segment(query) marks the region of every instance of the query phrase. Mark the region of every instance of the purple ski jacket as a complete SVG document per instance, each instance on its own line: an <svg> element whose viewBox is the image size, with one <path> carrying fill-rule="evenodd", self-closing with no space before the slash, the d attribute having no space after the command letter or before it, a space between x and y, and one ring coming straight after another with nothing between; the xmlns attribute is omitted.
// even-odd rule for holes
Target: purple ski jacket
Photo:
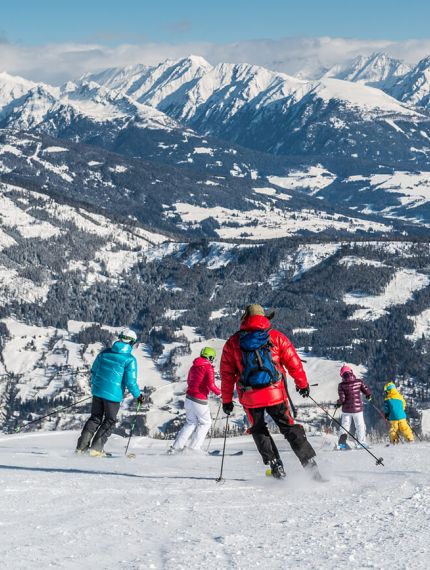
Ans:
<svg viewBox="0 0 430 570"><path fill-rule="evenodd" d="M358 413L363 411L363 402L361 396L362 392L366 396L372 395L368 386L360 379L358 379L354 376L352 376L346 380L344 380L339 384L338 389L339 398L337 403L342 405L342 412L347 413Z"/></svg>

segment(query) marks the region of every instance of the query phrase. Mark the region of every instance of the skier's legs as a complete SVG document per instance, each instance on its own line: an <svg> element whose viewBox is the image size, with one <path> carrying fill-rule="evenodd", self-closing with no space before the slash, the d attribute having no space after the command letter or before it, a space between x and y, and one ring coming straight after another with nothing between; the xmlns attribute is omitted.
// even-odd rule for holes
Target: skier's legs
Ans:
<svg viewBox="0 0 430 570"><path fill-rule="evenodd" d="M347 434L345 430L351 431L350 430L351 426L352 414L348 413L342 412L341 419L341 425L343 429L341 429L341 434L340 434L339 443L346 443ZM341 442L340 438L343 438Z"/></svg>
<svg viewBox="0 0 430 570"><path fill-rule="evenodd" d="M276 447L276 445L268 430L264 417L265 411L265 407L260 408L245 408L249 420L251 425L249 432L252 436L259 452L262 457L264 464L268 464L272 461L279 458L279 453Z"/></svg>
<svg viewBox="0 0 430 570"><path fill-rule="evenodd" d="M90 417L85 424L78 440L76 450L79 451L84 451L88 449L90 445L92 439L95 433L101 425L103 419L104 411L103 400L94 395L92 402L91 413Z"/></svg>
<svg viewBox="0 0 430 570"><path fill-rule="evenodd" d="M120 402L114 402L104 399L102 399L104 411L104 418L102 423L97 431L94 436L93 440L91 444L91 449L98 451L102 451L107 441L110 436L115 425L117 416L120 406Z"/></svg>
<svg viewBox="0 0 430 570"><path fill-rule="evenodd" d="M192 406L193 402L188 398L186 398L184 407L186 412L186 418L185 423L181 429L178 433L173 444L172 448L179 451L183 449L192 435L198 424L198 419L195 413L194 407Z"/></svg>
<svg viewBox="0 0 430 570"><path fill-rule="evenodd" d="M299 424L294 424L294 420L290 414L285 402L274 406L267 407L267 411L278 426L281 432L289 443L293 451L303 466L307 465L311 459L315 457L316 453L307 439L303 426Z"/></svg>
<svg viewBox="0 0 430 570"><path fill-rule="evenodd" d="M399 433L398 435L399 427L399 421L393 421L390 421L390 428L389 433L390 443L395 444L399 442Z"/></svg>
<svg viewBox="0 0 430 570"><path fill-rule="evenodd" d="M366 442L366 429L363 412L359 412L357 413L351 414L353 419L356 433L355 434L356 437L360 443L365 444Z"/></svg>
<svg viewBox="0 0 430 570"><path fill-rule="evenodd" d="M196 402L191 402L193 405L196 417L197 417L197 426L192 435L191 440L189 446L190 449L200 449L209 430L211 426L211 419L209 405L200 404Z"/></svg>
<svg viewBox="0 0 430 570"><path fill-rule="evenodd" d="M412 431L406 419L402 419L404 420L399 420L398 425L399 430L401 434L405 437L406 440L410 442L414 441L414 436Z"/></svg>

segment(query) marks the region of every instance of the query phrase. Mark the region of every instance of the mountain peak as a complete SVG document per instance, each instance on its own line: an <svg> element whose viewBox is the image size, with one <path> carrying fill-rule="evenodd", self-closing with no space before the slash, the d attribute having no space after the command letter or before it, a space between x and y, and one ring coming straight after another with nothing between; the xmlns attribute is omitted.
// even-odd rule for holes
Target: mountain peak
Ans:
<svg viewBox="0 0 430 570"><path fill-rule="evenodd" d="M5 71L0 72L0 112L9 104L23 96L36 86L37 84L21 77L12 75Z"/></svg>
<svg viewBox="0 0 430 570"><path fill-rule="evenodd" d="M206 59L201 56L193 54L190 54L190 55L186 57L179 60L177 61L188 61L194 65L199 66L210 69L212 67L211 65Z"/></svg>
<svg viewBox="0 0 430 570"><path fill-rule="evenodd" d="M6 71L1 71L0 74L0 81L1 87L2 85L7 83L12 84L24 84L28 86L32 86L36 85L36 83L30 80L28 80L20 76L14 75Z"/></svg>
<svg viewBox="0 0 430 570"><path fill-rule="evenodd" d="M404 102L428 108L430 107L430 56L426 56L425 58L421 59L413 69L399 80L393 87L391 91L391 94L398 99Z"/></svg>
<svg viewBox="0 0 430 570"><path fill-rule="evenodd" d="M383 52L374 52L368 56L359 55L343 66L331 68L324 76L353 82L384 89L388 89L394 85L400 78L410 71L410 67L401 61L393 58Z"/></svg>

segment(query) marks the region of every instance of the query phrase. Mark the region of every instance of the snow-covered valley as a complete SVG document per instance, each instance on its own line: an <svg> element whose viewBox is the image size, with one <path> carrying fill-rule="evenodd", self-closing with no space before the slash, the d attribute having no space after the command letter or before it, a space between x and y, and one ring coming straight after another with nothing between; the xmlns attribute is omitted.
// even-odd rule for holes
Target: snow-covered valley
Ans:
<svg viewBox="0 0 430 570"><path fill-rule="evenodd" d="M24 423L89 395L89 369L98 351L110 343L125 322L134 322L141 335L141 344L135 351L138 362L140 387L147 389L148 402L141 414L139 433L159 437L171 436L184 419L183 398L187 373L193 360L205 344L217 349L217 370L224 340L237 329L239 316L245 302L263 299L277 311L274 325L284 331L300 351L311 383L317 383L312 392L319 402L335 402L339 370L344 361L350 364L375 388L378 399L383 397L377 374L390 375L391 358L400 368L399 381L404 389L419 429L428 406L425 350L429 325L428 244L408 242L306 242L294 244L270 242L236 244L218 241L201 244L161 241L163 236L125 229L117 233L104 217L91 215L81 210L59 208L62 218L54 216L53 203L45 201L44 221L69 240L75 226L63 226L70 212L70 221L81 226L87 241L84 263L75 247L67 245L63 251L67 264L60 265L46 250L47 240L39 241L39 284L28 291L45 290L44 297L37 297L42 309L28 297L20 279L25 268L16 265L17 252L26 251L30 243L16 232L11 234L18 245L4 249L4 263L6 267L13 261L20 277L5 280L3 299L11 307L0 321L2 334L0 368L0 405L3 430L11 431ZM84 404L35 424L34 429L76 429L82 425L89 406ZM291 395L296 405L300 405L309 423L317 427L324 416L314 406L304 407L290 380ZM130 399L119 415L119 434L127 430L134 410ZM390 358L380 362L373 348L384 343ZM239 431L245 428L241 411L234 417ZM404 357L408 352L416 355L413 366ZM100 303L101 290L106 292L108 300ZM27 211L39 215L39 210L26 205ZM201 297L207 300L201 307L195 304ZM261 261L257 271L253 263L256 257ZM140 316L143 305L147 307L144 318ZM397 351L397 342L402 342L403 351ZM383 428L374 417L375 429ZM116 301L119 290L122 298L119 306ZM126 289L129 279L134 286ZM89 247L96 237L95 248Z"/></svg>

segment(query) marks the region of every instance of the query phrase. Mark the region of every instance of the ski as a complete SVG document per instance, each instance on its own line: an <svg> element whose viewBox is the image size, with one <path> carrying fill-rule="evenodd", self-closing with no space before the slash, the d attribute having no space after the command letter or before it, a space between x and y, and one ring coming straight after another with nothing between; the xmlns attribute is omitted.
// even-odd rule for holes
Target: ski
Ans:
<svg viewBox="0 0 430 570"><path fill-rule="evenodd" d="M214 450L208 452L208 455L215 456L220 456L222 455L222 451L220 450ZM228 453L225 453L226 456L238 456L243 455L243 450L240 450L240 451Z"/></svg>

